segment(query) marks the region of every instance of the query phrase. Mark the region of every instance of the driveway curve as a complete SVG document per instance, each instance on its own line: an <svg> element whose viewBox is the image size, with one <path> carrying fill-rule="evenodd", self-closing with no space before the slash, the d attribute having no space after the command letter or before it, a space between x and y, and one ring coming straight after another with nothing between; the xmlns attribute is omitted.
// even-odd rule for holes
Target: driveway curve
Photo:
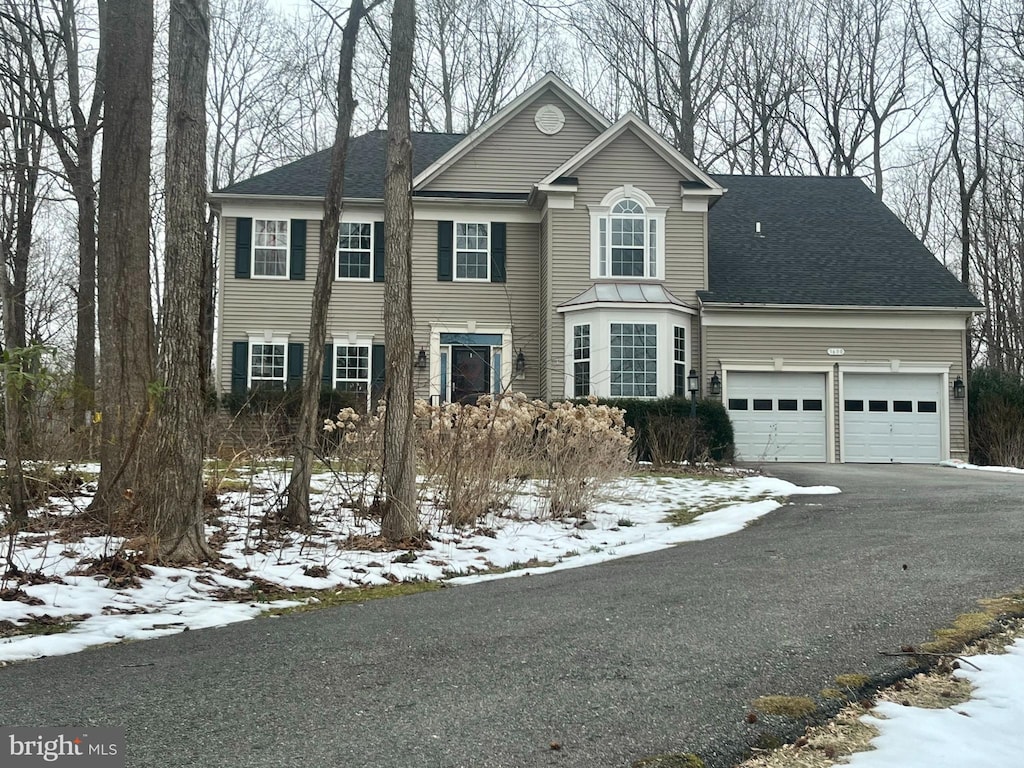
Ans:
<svg viewBox="0 0 1024 768"><path fill-rule="evenodd" d="M922 641L982 598L1023 586L1024 476L917 466L772 465L769 472L802 485L835 484L845 491L839 496L801 497L736 534L596 566L187 633L163 639L100 649L0 669L0 722L8 724L126 726L129 764L136 768L309 766L315 768L501 768L626 766L647 755L693 751L712 768L731 765L756 735L743 718L754 698L766 694L814 694L844 672L883 673L901 664L876 652Z"/></svg>

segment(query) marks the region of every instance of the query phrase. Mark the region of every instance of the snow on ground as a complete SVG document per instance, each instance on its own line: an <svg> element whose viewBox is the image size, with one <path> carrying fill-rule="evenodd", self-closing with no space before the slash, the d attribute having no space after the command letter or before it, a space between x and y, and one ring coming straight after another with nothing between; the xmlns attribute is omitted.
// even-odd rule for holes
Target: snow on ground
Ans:
<svg viewBox="0 0 1024 768"><path fill-rule="evenodd" d="M977 465L957 459L951 459L940 462L942 466L952 467L959 469L965 469L1014 474L1024 474L1024 469L1014 467L986 466Z"/></svg>
<svg viewBox="0 0 1024 768"><path fill-rule="evenodd" d="M100 644L149 638L254 618L272 608L299 604L309 596L271 602L246 601L247 591L266 588L266 582L290 590L328 590L428 580L459 584L586 565L731 533L782 505L780 499L797 494L838 493L835 487L802 488L781 480L761 476L691 477L636 476L616 482L603 506L582 519L545 520L538 513L544 507L528 485L508 511L489 515L470 531L440 524L441 512L427 508L423 520L431 539L415 551L386 549L380 540L378 523L339 506L329 475L314 477L313 508L320 508L312 534L264 529L262 520L280 501L287 474L271 466L255 472L248 480L248 490L222 493L220 514L206 528L222 557L221 567L177 568L146 566L147 574L97 572L96 559L117 554L125 542L116 537L76 536L61 522L86 506L89 497L51 498L47 511L54 523L20 533L12 560L27 578L0 580L0 663L70 653ZM11 635L22 622L50 625L55 634ZM687 526L664 521L670 513L703 511Z"/></svg>
<svg viewBox="0 0 1024 768"><path fill-rule="evenodd" d="M880 735L871 741L874 750L855 754L848 759L848 765L857 768L1016 768L1024 763L1024 675L1024 639L1018 639L1004 654L971 656L970 660L979 670L965 665L953 673L970 681L975 688L969 701L944 709L929 709L902 706L891 702L881 702L862 720L880 730Z"/></svg>

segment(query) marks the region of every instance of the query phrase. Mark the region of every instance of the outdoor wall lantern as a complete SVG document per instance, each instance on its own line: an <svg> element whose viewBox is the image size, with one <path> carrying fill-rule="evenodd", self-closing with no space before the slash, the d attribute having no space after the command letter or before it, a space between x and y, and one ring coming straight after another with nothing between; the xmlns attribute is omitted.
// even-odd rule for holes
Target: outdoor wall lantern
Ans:
<svg viewBox="0 0 1024 768"><path fill-rule="evenodd" d="M691 397L691 418L696 417L696 396L699 386L699 378L694 368L691 368L687 377L687 387Z"/></svg>
<svg viewBox="0 0 1024 768"><path fill-rule="evenodd" d="M416 369L421 371L427 368L427 356L424 348L421 347L418 353L414 364Z"/></svg>
<svg viewBox="0 0 1024 768"><path fill-rule="evenodd" d="M713 396L720 396L722 392L722 382L717 372L715 372L710 379L709 384L709 394Z"/></svg>
<svg viewBox="0 0 1024 768"><path fill-rule="evenodd" d="M514 367L515 374L517 378L521 377L525 374L526 366L526 358L521 348L517 353L515 360Z"/></svg>
<svg viewBox="0 0 1024 768"><path fill-rule="evenodd" d="M954 399L964 399L966 394L965 389L965 385L961 377L957 376L953 383L953 395Z"/></svg>

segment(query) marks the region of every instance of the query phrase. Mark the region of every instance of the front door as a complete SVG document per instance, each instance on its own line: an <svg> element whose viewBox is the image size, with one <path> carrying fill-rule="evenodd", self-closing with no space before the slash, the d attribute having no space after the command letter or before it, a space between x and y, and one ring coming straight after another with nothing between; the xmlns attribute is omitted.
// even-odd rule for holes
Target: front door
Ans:
<svg viewBox="0 0 1024 768"><path fill-rule="evenodd" d="M473 404L479 395L490 393L490 346L452 346L452 389L451 398L453 402Z"/></svg>

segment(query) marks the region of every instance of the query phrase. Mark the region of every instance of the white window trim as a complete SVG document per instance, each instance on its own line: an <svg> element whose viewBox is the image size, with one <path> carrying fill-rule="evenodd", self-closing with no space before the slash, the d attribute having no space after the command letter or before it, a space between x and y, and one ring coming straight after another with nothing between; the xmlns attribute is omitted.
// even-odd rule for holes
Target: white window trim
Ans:
<svg viewBox="0 0 1024 768"><path fill-rule="evenodd" d="M677 366L683 365L684 377L686 377L690 368L696 367L688 364L691 362L689 329L686 326L678 323L673 323L671 329L672 337L671 341L672 345L672 395L682 394L684 396L688 396L690 392L682 393L676 393L675 388L675 371ZM676 358L675 339L675 332L677 328L683 330L683 360L681 361Z"/></svg>
<svg viewBox="0 0 1024 768"><path fill-rule="evenodd" d="M335 282L355 282L360 283L373 282L374 278L374 262L375 258L374 249L374 221L355 220L351 221L344 221L339 223L339 235L338 246L335 258ZM367 278L344 277L340 276L340 256L343 251L350 253L358 253L362 251L350 249L342 249L341 244L341 233L340 228L342 224L348 224L369 225L370 229L369 262L369 274Z"/></svg>
<svg viewBox="0 0 1024 768"><path fill-rule="evenodd" d="M346 338L344 339L335 338L332 343L331 350L331 378L332 390L337 391L339 383L347 383L359 381L355 379L339 379L337 373L338 348L345 347L363 348L367 350L367 376L365 380L366 388L366 405L370 407L372 380L373 382L373 358L372 341L362 340L353 341Z"/></svg>
<svg viewBox="0 0 1024 768"><path fill-rule="evenodd" d="M610 323L656 324L657 328L657 379L656 394L654 399L673 395L674 351L674 326L684 327L687 338L688 363L690 359L689 340L693 338L694 317L680 307L661 305L657 307L607 303L564 313L564 376L563 397L570 398L574 397L573 344L573 326L591 325L591 393L598 397L611 397Z"/></svg>
<svg viewBox="0 0 1024 768"><path fill-rule="evenodd" d="M585 397L591 395L593 391L592 375L593 355L593 325L589 322L573 323L570 327L571 338L570 345L572 352L569 362L571 366L572 382L572 397ZM586 362L588 366L588 381L587 392L581 395L576 393L576 364ZM587 327L587 332L588 344L586 357L577 359L575 353L575 343L576 329Z"/></svg>
<svg viewBox="0 0 1024 768"><path fill-rule="evenodd" d="M630 280L644 281L665 280L665 223L668 206L657 206L652 198L642 190L628 183L608 192L599 205L587 205L591 220L590 233L591 279ZM617 276L610 273L610 258L611 210L614 205L624 199L630 199L638 202L645 208L644 241L644 276ZM649 242L650 232L650 225L652 221L656 223L657 235L655 246L655 275L650 274ZM601 247L600 236L602 220L605 222L606 237L605 248Z"/></svg>
<svg viewBox="0 0 1024 768"><path fill-rule="evenodd" d="M268 333L260 335L249 334L248 343L248 351L246 373L247 390L251 390L253 386L253 349L254 345L271 345L283 347L283 373L281 378L260 378L255 380L262 382L280 381L283 387L287 387L288 367L288 352L289 336L275 336Z"/></svg>
<svg viewBox="0 0 1024 768"><path fill-rule="evenodd" d="M290 268L292 239L291 228L291 219L266 216L264 217L253 217L252 222L252 232L251 236L252 242L250 252L250 279L265 280L290 280ZM257 274L255 261L257 244L256 239L256 221L265 221L286 222L287 243L284 247L285 263L285 275L267 275Z"/></svg>
<svg viewBox="0 0 1024 768"><path fill-rule="evenodd" d="M452 280L458 282L481 283L490 283L491 277L492 222L476 220L457 220L453 222L452 247ZM486 278L467 278L458 276L458 229L460 225L482 225L486 227L487 235L487 243L485 251L486 257ZM474 250L464 252L479 252Z"/></svg>

